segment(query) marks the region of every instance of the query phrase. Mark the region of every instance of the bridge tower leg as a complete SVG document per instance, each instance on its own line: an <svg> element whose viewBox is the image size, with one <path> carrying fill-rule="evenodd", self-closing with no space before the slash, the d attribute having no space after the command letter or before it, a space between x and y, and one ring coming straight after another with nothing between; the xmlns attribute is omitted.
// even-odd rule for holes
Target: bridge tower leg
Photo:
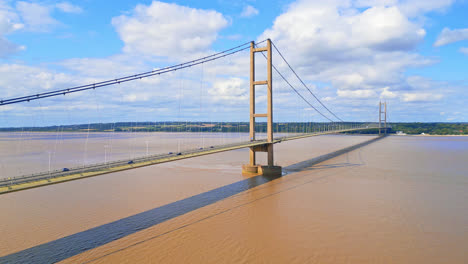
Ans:
<svg viewBox="0 0 468 264"><path fill-rule="evenodd" d="M250 50L250 126L249 131L250 141L255 141L255 119L258 117L267 117L267 140L265 144L257 146L251 147L249 151L250 160L249 164L242 166L242 173L248 175L269 175L280 176L282 172L281 166L274 166L274 157L273 146L274 142L273 131L273 91L272 68L272 47L271 40L268 38L266 47L259 48L255 48L255 44L252 40ZM267 52L267 81L255 81L255 52ZM257 85L267 86L267 113L263 113L257 114L255 111L255 89ZM256 160L256 152L267 152L267 166L257 165Z"/></svg>

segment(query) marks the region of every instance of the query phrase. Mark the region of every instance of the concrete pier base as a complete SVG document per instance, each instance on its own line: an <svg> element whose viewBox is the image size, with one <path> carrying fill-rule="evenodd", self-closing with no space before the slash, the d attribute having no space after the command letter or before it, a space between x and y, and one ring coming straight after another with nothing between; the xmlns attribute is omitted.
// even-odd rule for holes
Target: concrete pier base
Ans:
<svg viewBox="0 0 468 264"><path fill-rule="evenodd" d="M259 175L270 176L281 176L282 174L282 167L280 166L259 166L258 169L258 173Z"/></svg>
<svg viewBox="0 0 468 264"><path fill-rule="evenodd" d="M247 165L242 165L242 174L245 175L249 176L252 175L258 175L258 165L251 165L245 164Z"/></svg>
<svg viewBox="0 0 468 264"><path fill-rule="evenodd" d="M272 166L252 165L243 165L242 168L242 174L248 176L264 175L267 176L281 176L282 174L282 167L280 166Z"/></svg>

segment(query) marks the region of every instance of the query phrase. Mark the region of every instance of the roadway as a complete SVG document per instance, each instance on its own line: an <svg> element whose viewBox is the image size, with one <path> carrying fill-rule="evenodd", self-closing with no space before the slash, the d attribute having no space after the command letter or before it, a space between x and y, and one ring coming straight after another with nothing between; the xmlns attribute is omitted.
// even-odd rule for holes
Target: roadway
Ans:
<svg viewBox="0 0 468 264"><path fill-rule="evenodd" d="M163 163L217 153L227 151L269 144L266 140L256 140L252 141L235 143L188 150L182 152L176 153L159 154L140 157L132 159L120 160L94 164L72 168L50 171L15 177L0 179L0 194L38 187L40 186L53 184L95 176L126 170ZM374 129L374 126L370 127L368 126L364 128L359 128L345 129L304 134L293 136L274 138L273 144L285 141L323 135L349 132L370 129Z"/></svg>

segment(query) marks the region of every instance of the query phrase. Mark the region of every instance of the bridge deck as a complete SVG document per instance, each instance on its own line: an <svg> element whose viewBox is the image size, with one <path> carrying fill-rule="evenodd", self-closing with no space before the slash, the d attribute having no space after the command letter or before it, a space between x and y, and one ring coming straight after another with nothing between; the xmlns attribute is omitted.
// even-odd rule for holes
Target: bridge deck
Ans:
<svg viewBox="0 0 468 264"><path fill-rule="evenodd" d="M227 151L250 147L259 146L267 144L266 140L257 140L255 141L243 142L217 146L201 149L196 149L170 154L160 154L141 157L130 160L122 160L96 164L92 164L84 167L71 168L67 171L57 170L49 172L45 172L29 175L0 179L0 194L38 187L40 186L53 184L95 176L131 169L179 160L217 153ZM368 127L364 128L359 128L328 131L317 133L311 133L288 137L275 138L274 143L322 135L370 129L376 128L374 127Z"/></svg>

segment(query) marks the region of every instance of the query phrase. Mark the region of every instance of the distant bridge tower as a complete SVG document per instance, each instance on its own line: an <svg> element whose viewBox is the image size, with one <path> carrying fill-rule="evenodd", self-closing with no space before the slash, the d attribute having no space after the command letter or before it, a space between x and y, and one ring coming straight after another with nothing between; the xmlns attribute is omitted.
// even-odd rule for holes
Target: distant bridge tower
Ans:
<svg viewBox="0 0 468 264"><path fill-rule="evenodd" d="M384 130L385 136L387 133L387 109L386 102L382 103L380 100L379 105L379 135L383 134L382 133L382 120L384 123ZM382 116L383 113L383 118Z"/></svg>
<svg viewBox="0 0 468 264"><path fill-rule="evenodd" d="M255 48L255 43L251 41L250 54L250 135L250 140L255 142L255 118L267 118L267 142L263 145L250 147L250 161L248 165L243 165L242 170L244 174L251 175L253 174L258 175L271 175L280 176L282 172L281 166L274 166L274 157L273 146L274 142L273 131L273 93L272 66L272 47L271 40L268 38L266 47L259 48ZM255 81L255 52L267 52L267 80ZM267 86L267 113L255 113L255 89L257 85ZM268 165L266 166L256 165L256 152L267 152L268 158Z"/></svg>

